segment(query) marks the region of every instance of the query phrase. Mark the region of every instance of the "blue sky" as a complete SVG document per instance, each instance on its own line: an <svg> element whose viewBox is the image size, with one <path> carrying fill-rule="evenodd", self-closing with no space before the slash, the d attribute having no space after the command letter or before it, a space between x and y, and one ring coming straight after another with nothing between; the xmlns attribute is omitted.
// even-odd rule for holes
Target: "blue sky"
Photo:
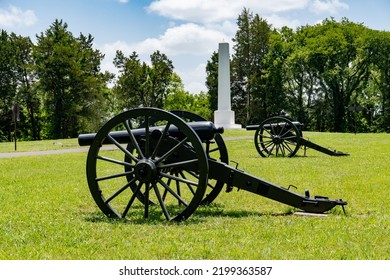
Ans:
<svg viewBox="0 0 390 280"><path fill-rule="evenodd" d="M370 28L390 31L390 0L384 0L157 0L39 0L0 0L0 29L35 39L36 35L48 29L55 19L61 19L68 24L68 28L76 37L81 33L94 36L94 47L103 52L106 56L102 66L102 70L116 71L112 63L116 50L121 50L128 55L135 50L143 61L149 62L149 56L156 50L163 52L172 60L176 71L182 79L186 90L195 93L205 90L205 66L213 51L217 51L219 42L229 42L232 48L232 39L236 31L236 19L244 6L264 18L275 27L288 26L292 28L307 24L312 25L332 16L337 20L346 17L352 21L362 23Z"/></svg>

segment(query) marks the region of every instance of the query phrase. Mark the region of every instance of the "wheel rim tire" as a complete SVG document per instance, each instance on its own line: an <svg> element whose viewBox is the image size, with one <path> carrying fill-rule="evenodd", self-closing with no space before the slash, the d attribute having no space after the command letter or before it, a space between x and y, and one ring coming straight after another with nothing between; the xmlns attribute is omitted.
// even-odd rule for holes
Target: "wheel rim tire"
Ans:
<svg viewBox="0 0 390 280"><path fill-rule="evenodd" d="M87 178L90 191L96 203L103 213L109 217L124 218L130 213L132 208L137 209L142 208L143 218L148 218L150 214L150 208L154 206L146 202L143 206L135 205L136 196L140 192L151 200L153 194L155 203L160 206L160 211L154 211L161 216L161 211L167 220L181 221L188 218L196 209L202 200L208 180L208 160L202 144L196 133L182 120L173 114L156 108L138 108L121 113L110 120L98 131L88 153L87 162ZM130 158L129 152L118 143L113 142L110 138L110 134L134 120L142 119L148 124L152 118L166 122L164 130L173 125L179 129L187 140L176 149L190 149L194 155L193 163L196 167L197 178L192 178L189 187L193 184L193 190L187 192L186 197L182 194L175 192L169 185L168 181L180 180L175 177L171 179L167 177L164 163L171 155L162 161L157 157L153 158L154 150L159 148L152 147L150 127L143 128L145 136L143 140L145 147L143 151L140 147L141 140L130 140L135 146L137 142L139 152L137 156L132 155L132 159L138 163L132 164L123 161L123 154ZM132 182L128 182L128 175L138 173L137 168L149 169L156 173L150 178L146 177L141 179L133 175ZM113 153L118 153L119 157L110 158L110 152L106 152L101 146L107 142L112 143L116 149ZM127 126L131 128L126 130L130 137L138 126ZM129 187L135 184L138 189L135 193ZM162 199L164 194L170 197L170 201ZM127 169L123 173L123 165ZM163 138L170 136L162 134ZM178 205L172 205L175 200Z"/></svg>
<svg viewBox="0 0 390 280"><path fill-rule="evenodd" d="M259 154L263 157L278 156L289 157L293 157L297 152L300 147L301 136L301 132L289 119L282 117L271 117L260 124L256 131L254 139L256 148Z"/></svg>

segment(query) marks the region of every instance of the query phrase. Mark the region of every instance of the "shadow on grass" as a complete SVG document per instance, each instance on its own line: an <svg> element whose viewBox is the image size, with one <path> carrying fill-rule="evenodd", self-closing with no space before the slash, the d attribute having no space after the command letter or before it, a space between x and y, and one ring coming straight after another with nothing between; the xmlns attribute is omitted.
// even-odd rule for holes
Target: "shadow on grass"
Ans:
<svg viewBox="0 0 390 280"><path fill-rule="evenodd" d="M187 225L203 223L207 221L207 218L215 217L218 218L241 218L252 217L275 216L289 216L293 214L293 210L292 209L282 213L270 213L242 210L232 210L226 211L222 205L213 203L213 204L205 206L199 206L193 214L186 220L180 222L170 221L166 220L161 212L156 209L152 209L149 213L149 216L146 220L143 215L143 207L137 207L130 212L128 214L125 219L117 218L110 218L106 216L101 212L85 213L87 222L96 223L122 224L153 225L174 225L183 224Z"/></svg>
<svg viewBox="0 0 390 280"><path fill-rule="evenodd" d="M251 159L257 159L262 160L260 159L272 160L289 159L293 159L314 158L318 158L321 156L318 154L306 154L306 155L299 153L298 155L298 153L291 157L289 157L281 155L275 156L277 155L272 155L268 157L262 157L261 155L257 154L252 155L247 158Z"/></svg>

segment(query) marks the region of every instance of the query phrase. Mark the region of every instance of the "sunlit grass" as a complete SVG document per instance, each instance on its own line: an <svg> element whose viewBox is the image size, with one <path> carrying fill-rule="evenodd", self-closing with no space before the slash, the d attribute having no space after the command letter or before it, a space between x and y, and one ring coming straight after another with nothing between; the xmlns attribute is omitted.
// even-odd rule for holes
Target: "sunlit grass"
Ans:
<svg viewBox="0 0 390 280"><path fill-rule="evenodd" d="M100 212L90 195L85 176L86 153L79 153L0 159L0 259L337 259L390 259L390 246L388 239L390 228L390 134L362 134L304 133L304 137L318 144L349 153L350 157L332 157L309 149L304 157L301 150L294 158L261 158L257 153L252 139L253 132L235 130L225 132L230 159L239 163L238 168L264 179L283 186L294 185L298 188L295 192L302 193L308 188L312 196L319 195L345 199L348 203L345 216L340 206L325 217L298 216L291 214L294 210L290 207L244 191L222 192L211 206L201 207L185 222L174 223L152 218L146 221L141 217L132 221L110 220ZM52 150L54 141L20 143L20 149L26 150L34 149ZM62 142L76 143L76 138ZM0 146L1 152L10 151ZM233 140L241 136L249 137Z"/></svg>

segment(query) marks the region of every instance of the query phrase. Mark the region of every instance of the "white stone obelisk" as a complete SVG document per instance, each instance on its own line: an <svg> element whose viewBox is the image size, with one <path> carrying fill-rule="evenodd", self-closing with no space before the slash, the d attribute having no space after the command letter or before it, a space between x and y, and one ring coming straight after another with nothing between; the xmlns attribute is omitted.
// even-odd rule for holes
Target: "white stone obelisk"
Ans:
<svg viewBox="0 0 390 280"><path fill-rule="evenodd" d="M234 129L241 128L241 125L235 123L235 113L231 109L231 102L230 79L230 67L229 44L224 42L219 44L218 57L218 110L214 112L214 122L217 127L220 126L224 127L226 129Z"/></svg>

